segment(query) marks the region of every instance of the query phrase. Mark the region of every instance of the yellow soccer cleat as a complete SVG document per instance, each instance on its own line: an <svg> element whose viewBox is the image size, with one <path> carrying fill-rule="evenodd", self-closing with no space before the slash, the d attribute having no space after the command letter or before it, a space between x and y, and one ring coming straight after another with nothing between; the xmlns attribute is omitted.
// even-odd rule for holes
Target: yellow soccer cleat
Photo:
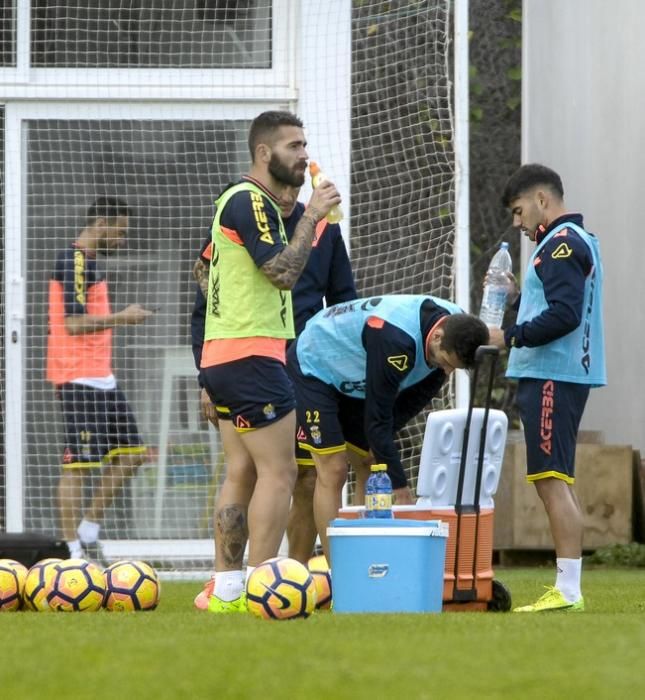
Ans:
<svg viewBox="0 0 645 700"><path fill-rule="evenodd" d="M584 601L583 597L573 603L566 600L560 590L552 586L547 586L547 592L540 597L534 604L515 608L512 612L550 612L554 611L571 612L580 612L584 611Z"/></svg>
<svg viewBox="0 0 645 700"><path fill-rule="evenodd" d="M239 597L231 601L224 601L214 595L210 595L208 603L208 612L219 614L234 613L247 613L247 609L246 594L243 592Z"/></svg>

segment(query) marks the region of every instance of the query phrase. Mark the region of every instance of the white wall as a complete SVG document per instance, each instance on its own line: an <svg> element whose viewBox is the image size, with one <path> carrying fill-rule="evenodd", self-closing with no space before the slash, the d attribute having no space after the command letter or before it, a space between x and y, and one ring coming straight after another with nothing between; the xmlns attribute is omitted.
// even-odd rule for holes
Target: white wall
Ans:
<svg viewBox="0 0 645 700"><path fill-rule="evenodd" d="M645 43L641 32L645 24L645 1L631 0L524 0L523 123L523 162L541 162L555 169L562 176L568 210L583 212L587 229L599 235L605 270L604 308L608 367L608 387L592 391L582 428L604 430L607 442L633 445L645 454L645 371L643 359L645 340L645 290L643 256L645 245L645 124Z"/></svg>

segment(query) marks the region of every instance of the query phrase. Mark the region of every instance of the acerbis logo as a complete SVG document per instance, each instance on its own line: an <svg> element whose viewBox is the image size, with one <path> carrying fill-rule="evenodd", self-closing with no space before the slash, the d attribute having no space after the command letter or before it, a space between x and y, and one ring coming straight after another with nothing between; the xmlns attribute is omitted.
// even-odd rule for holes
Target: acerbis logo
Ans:
<svg viewBox="0 0 645 700"><path fill-rule="evenodd" d="M573 252L572 248L565 243L561 243L553 252L551 256L554 259L565 259L570 257Z"/></svg>
<svg viewBox="0 0 645 700"><path fill-rule="evenodd" d="M235 419L236 428L241 429L251 428L251 423L241 415L237 415Z"/></svg>
<svg viewBox="0 0 645 700"><path fill-rule="evenodd" d="M381 303L382 299L381 297L374 297L364 301L361 307L364 310L368 310L377 306Z"/></svg>
<svg viewBox="0 0 645 700"><path fill-rule="evenodd" d="M220 317L220 280L219 269L220 255L218 249L213 245L211 249L212 253L212 259L210 269L210 283L209 287L210 295L210 308L209 313L213 316Z"/></svg>
<svg viewBox="0 0 645 700"><path fill-rule="evenodd" d="M591 315L592 315L596 278L595 267L590 278L589 299L585 312L582 341L582 350L583 354L581 360L581 364L586 374L589 374L591 362L590 347Z"/></svg>
<svg viewBox="0 0 645 700"><path fill-rule="evenodd" d="M342 393L350 394L354 392L365 392L366 383L365 379L360 381L345 381L341 383L339 388Z"/></svg>
<svg viewBox="0 0 645 700"><path fill-rule="evenodd" d="M250 192L253 212L257 228L260 233L260 240L270 245L274 243L270 230L262 196L255 192Z"/></svg>
<svg viewBox="0 0 645 700"><path fill-rule="evenodd" d="M544 383L542 390L541 416L540 419L540 449L546 454L550 456L552 451L552 418L554 402L554 384L552 380L549 380Z"/></svg>
<svg viewBox="0 0 645 700"><path fill-rule="evenodd" d="M85 287L85 254L80 250L76 250L74 253L74 288L75 298L78 303L84 306L86 302Z"/></svg>
<svg viewBox="0 0 645 700"><path fill-rule="evenodd" d="M408 356L404 354L403 355L389 356L386 361L393 366L399 371L402 372L408 369Z"/></svg>
<svg viewBox="0 0 645 700"><path fill-rule="evenodd" d="M279 293L280 295L280 301L281 305L280 316L283 327L286 327L287 315L287 293L281 289Z"/></svg>

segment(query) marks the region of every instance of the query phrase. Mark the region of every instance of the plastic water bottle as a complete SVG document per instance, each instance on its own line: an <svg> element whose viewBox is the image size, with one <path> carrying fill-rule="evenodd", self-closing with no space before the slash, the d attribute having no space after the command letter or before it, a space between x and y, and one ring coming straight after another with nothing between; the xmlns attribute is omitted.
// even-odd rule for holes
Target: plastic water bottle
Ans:
<svg viewBox="0 0 645 700"><path fill-rule="evenodd" d="M315 161L310 161L309 168L312 181L312 186L315 188L322 182L328 179L320 169L319 165ZM343 218L343 212L340 205L334 205L329 211L325 217L330 224L335 224L340 222Z"/></svg>
<svg viewBox="0 0 645 700"><path fill-rule="evenodd" d="M371 466L371 472L366 483L365 498L365 518L392 518L392 483L390 478L387 473L387 466L384 464L375 464Z"/></svg>
<svg viewBox="0 0 645 700"><path fill-rule="evenodd" d="M479 317L490 327L501 328L504 315L509 288L509 281L505 273L512 273L512 263L508 243L502 242L500 247L491 260L487 273L487 280L484 289Z"/></svg>

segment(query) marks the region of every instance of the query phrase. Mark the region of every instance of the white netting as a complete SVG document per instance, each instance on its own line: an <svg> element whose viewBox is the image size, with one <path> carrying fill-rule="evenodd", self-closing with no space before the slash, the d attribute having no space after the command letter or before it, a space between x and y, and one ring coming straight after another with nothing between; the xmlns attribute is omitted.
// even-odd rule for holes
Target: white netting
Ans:
<svg viewBox="0 0 645 700"><path fill-rule="evenodd" d="M308 79L291 64L303 55L289 49L288 34L299 31L300 3L285 0L164 2L47 2L31 2L31 62L33 81L46 83L45 70L61 82L61 93L79 100L85 85L94 90L108 83L118 96L93 103L28 113L20 123L21 145L11 144L23 183L21 202L6 202L22 211L22 233L7 225L13 249L23 240L27 306L24 328L24 529L60 534L56 495L63 441L62 416L44 372L47 335L47 286L57 252L73 242L84 223L84 210L98 196L122 197L133 209L125 250L100 262L107 271L113 308L135 302L160 309L150 321L114 333L114 367L149 449L146 464L115 500L105 517L103 538L119 542L170 539L186 541L185 554L211 536L210 513L223 466L217 436L199 419L195 375L190 347L190 315L195 293L190 267L211 224L213 196L248 168L246 139L250 120L263 109L287 107L299 112L294 74ZM351 3L351 150L339 154L335 122L309 115L304 125L339 161L323 164L331 176L351 159L351 192L342 193L351 205L351 257L361 295L421 291L451 299L453 290L454 159L452 138L450 58L451 2L365 1ZM224 104L213 89L207 98L217 105L208 116L188 99L174 99L151 108L133 98L132 86L208 87L208 82L231 89ZM349 0L320 3L317 18L308 31L324 26L329 38ZM406 430L402 442L405 465L413 477L421 442L421 420ZM317 60L327 71L341 70L339 48L332 39ZM1 50L4 66L15 65L14 45ZM207 562L213 545L198 547ZM119 85L130 89L119 102ZM319 100L337 99L320 90ZM270 89L271 101L256 90ZM15 36L3 27L3 37Z"/></svg>
<svg viewBox="0 0 645 700"><path fill-rule="evenodd" d="M27 267L28 273L26 363L26 515L29 529L55 530L57 513L52 507L52 485L58 477L63 435L59 408L43 372L47 338L47 284L57 252L73 242L84 224L85 208L96 198L107 194L119 196L133 208L124 251L98 260L107 273L113 308L117 310L135 302L158 310L150 321L114 332L114 365L119 383L125 390L150 453L147 463L115 502L104 524L104 538L207 536L209 526L208 507L212 460L209 435L198 416L198 394L190 342L190 315L195 293L190 271L212 218L212 197L245 169L248 121L146 121L123 118L118 120L29 120L26 125L27 179ZM167 446L167 481L165 489L157 491L158 462L162 443ZM169 403L162 397L164 382L173 384ZM164 411L168 417L168 429L163 431Z"/></svg>
<svg viewBox="0 0 645 700"><path fill-rule="evenodd" d="M352 189L352 262L361 296L388 293L427 293L453 300L454 192L455 160L452 127L452 79L450 74L451 2L357 2L352 27ZM399 442L405 468L414 486L425 422L420 415L401 432ZM446 390L443 403L451 401Z"/></svg>

